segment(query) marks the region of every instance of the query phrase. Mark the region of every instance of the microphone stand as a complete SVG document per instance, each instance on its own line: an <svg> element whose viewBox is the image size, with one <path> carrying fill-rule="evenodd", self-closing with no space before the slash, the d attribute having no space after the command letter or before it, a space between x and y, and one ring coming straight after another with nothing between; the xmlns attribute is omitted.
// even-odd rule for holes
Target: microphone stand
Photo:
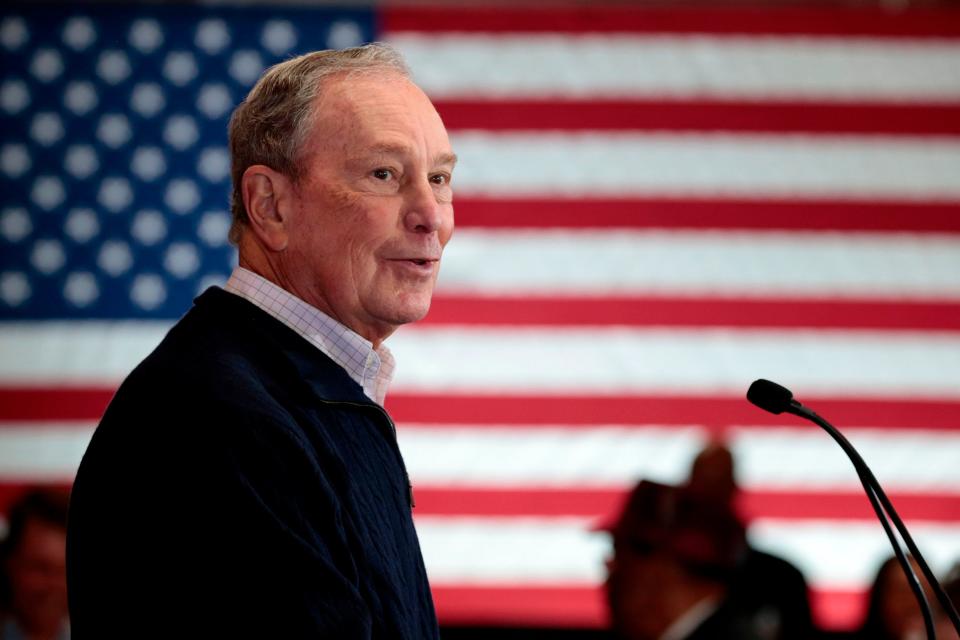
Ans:
<svg viewBox="0 0 960 640"><path fill-rule="evenodd" d="M821 416L792 398L792 394L784 388L774 383L759 380L753 384L766 383L757 388L761 395L767 395L769 402L758 402L748 393L751 402L772 413L787 412L811 421L821 427L834 439L847 455L853 464L873 509L881 523L921 610L928 640L935 640L936 636L931 610L923 589L910 563L897 540L890 523L895 527L933 590L937 598L956 630L960 635L960 616L927 563L906 527L869 467L846 437Z"/></svg>
<svg viewBox="0 0 960 640"><path fill-rule="evenodd" d="M897 540L890 524L891 519L930 584L940 586L899 516L866 463L848 440L828 422L813 411L797 403L797 407L789 407L785 411L812 421L825 430L840 446L852 461L866 493L893 549L896 557L920 606L927 638L934 640L936 635L930 606L925 593L909 561ZM943 604L943 598L937 594Z"/></svg>

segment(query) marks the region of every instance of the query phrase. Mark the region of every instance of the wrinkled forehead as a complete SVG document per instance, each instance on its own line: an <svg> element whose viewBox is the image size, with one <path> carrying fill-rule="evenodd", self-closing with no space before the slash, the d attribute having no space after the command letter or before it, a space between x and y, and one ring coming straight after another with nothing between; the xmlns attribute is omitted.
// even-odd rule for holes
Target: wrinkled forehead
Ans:
<svg viewBox="0 0 960 640"><path fill-rule="evenodd" d="M393 70L364 70L342 74L326 79L314 106L314 143L324 146L335 146L365 144L381 144L391 137L400 139L415 136L435 152L437 147L449 148L449 140L441 118L424 92L408 78Z"/></svg>

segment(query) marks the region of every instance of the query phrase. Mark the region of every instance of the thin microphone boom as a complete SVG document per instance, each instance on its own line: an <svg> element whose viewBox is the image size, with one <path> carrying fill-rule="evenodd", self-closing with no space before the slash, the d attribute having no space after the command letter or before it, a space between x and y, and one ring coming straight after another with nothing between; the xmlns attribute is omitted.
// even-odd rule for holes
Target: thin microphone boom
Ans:
<svg viewBox="0 0 960 640"><path fill-rule="evenodd" d="M750 387L747 394L748 401L773 414L788 413L810 420L825 430L839 445L851 460L874 510L881 523L910 586L920 606L928 639L936 639L932 614L923 589L918 579L898 542L890 524L892 522L920 568L954 626L960 635L960 616L920 552L900 517L869 467L846 437L822 417L796 400L788 389L768 380L758 379Z"/></svg>

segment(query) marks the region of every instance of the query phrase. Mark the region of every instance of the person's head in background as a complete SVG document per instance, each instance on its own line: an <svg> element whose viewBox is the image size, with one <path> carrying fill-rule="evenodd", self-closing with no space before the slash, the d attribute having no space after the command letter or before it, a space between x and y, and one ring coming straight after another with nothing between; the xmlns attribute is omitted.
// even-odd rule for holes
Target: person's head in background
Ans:
<svg viewBox="0 0 960 640"><path fill-rule="evenodd" d="M619 636L628 640L655 640L674 624L698 606L716 607L727 593L727 575L734 567L743 542L743 530L728 511L687 493L684 488L643 481L632 492L619 519L611 528L614 553L608 564L606 587L611 627Z"/></svg>
<svg viewBox="0 0 960 640"><path fill-rule="evenodd" d="M687 483L687 490L698 498L707 501L713 501L731 506L738 490L735 474L735 464L732 453L727 445L721 441L716 440L707 444L698 454L692 462Z"/></svg>
<svg viewBox="0 0 960 640"><path fill-rule="evenodd" d="M944 591L954 607L960 611L960 561L957 561L943 579L941 585ZM937 617L936 630L938 640L960 640L960 638L953 623L944 611L940 610Z"/></svg>
<svg viewBox="0 0 960 640"><path fill-rule="evenodd" d="M14 637L41 640L68 637L68 614L65 569L66 530L69 495L66 491L47 489L31 490L11 506L8 516L8 532L0 547L0 637Z"/></svg>
<svg viewBox="0 0 960 640"><path fill-rule="evenodd" d="M922 616L919 605L896 557L890 557L881 564L877 571L869 591L866 617L860 633L861 638L875 640L906 640L925 637ZM935 607L934 596L914 559L909 557L910 563L924 588L929 603Z"/></svg>

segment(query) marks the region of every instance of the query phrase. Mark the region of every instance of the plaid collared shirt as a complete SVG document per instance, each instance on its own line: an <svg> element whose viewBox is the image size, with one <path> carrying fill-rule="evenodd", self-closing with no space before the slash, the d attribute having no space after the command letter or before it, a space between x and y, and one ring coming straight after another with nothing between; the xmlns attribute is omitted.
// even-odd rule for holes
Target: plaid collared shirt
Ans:
<svg viewBox="0 0 960 640"><path fill-rule="evenodd" d="M360 385L367 396L382 406L395 369L395 361L389 349L382 345L375 350L371 343L322 312L261 276L238 265L234 270L225 286L225 290L244 298L279 320L304 337L340 366Z"/></svg>

